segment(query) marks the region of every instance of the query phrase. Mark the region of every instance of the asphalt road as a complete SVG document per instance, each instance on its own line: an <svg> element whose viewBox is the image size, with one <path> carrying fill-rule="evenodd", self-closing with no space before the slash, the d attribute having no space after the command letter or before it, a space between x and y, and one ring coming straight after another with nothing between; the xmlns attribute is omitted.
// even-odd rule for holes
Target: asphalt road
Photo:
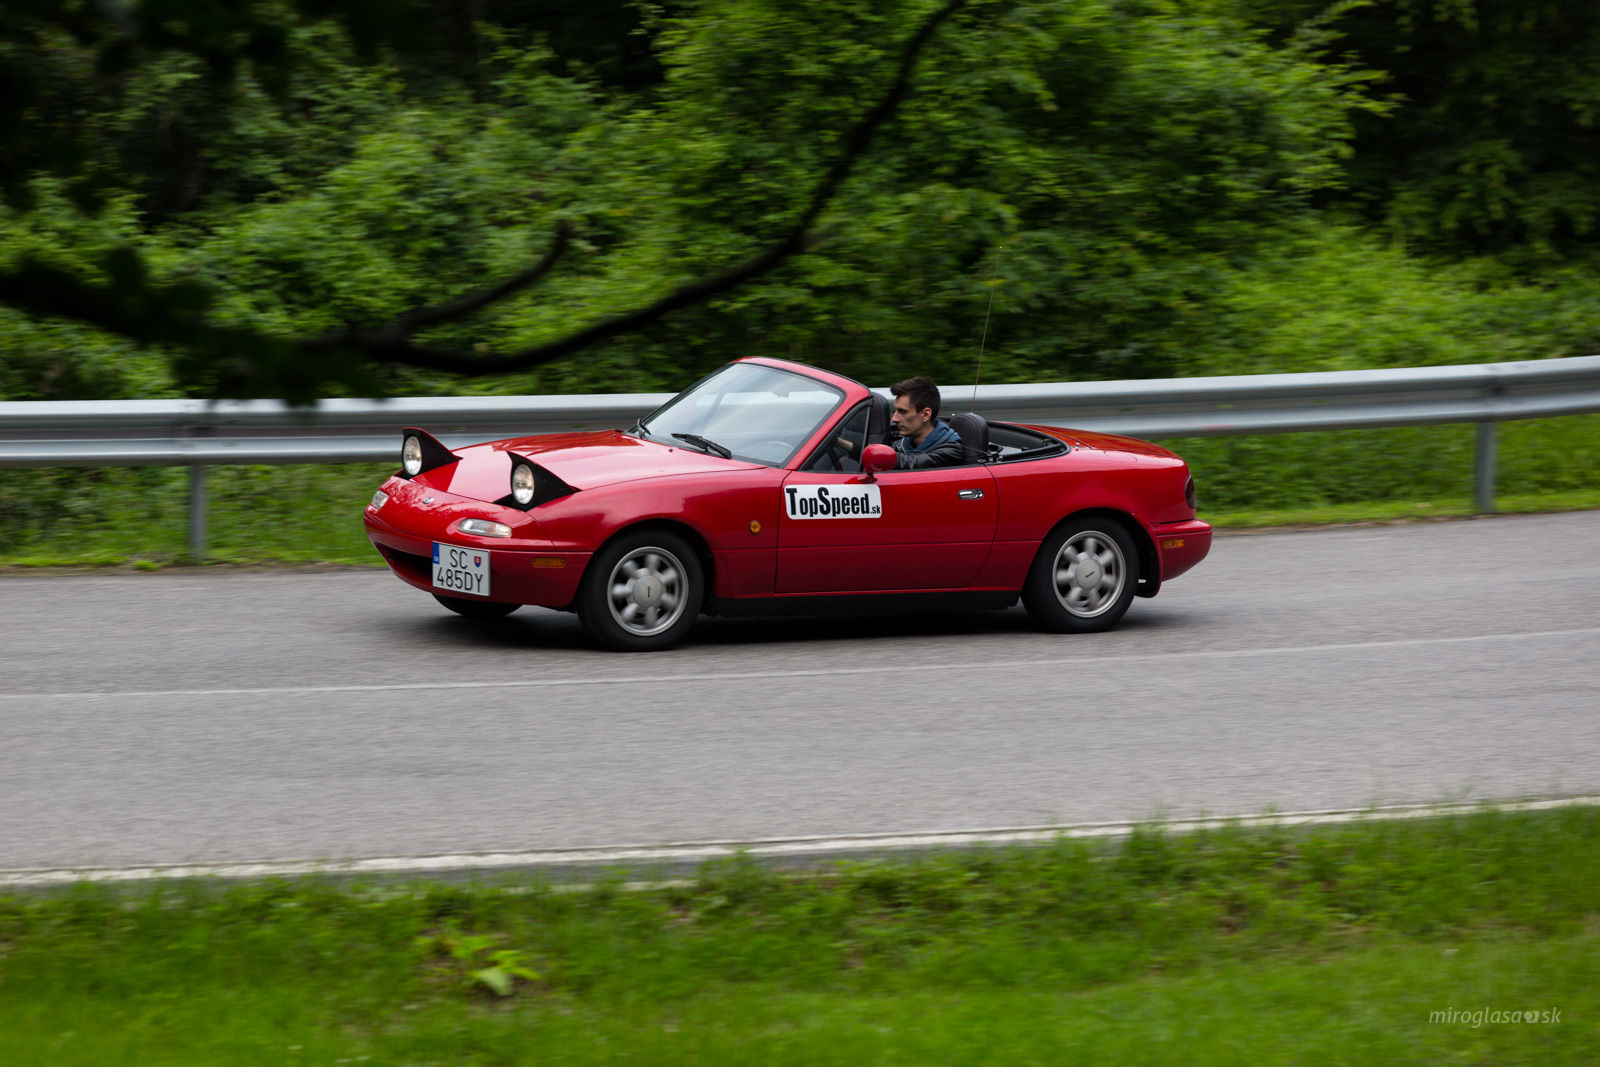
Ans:
<svg viewBox="0 0 1600 1067"><path fill-rule="evenodd" d="M493 625L462 621L381 570L245 572L210 569L148 574L4 574L0 585L0 869L362 857L978 828L1600 792L1600 511L1575 514L1221 537L1203 565L1134 607L1116 632L1086 637L1035 634L1022 613L780 621L705 620L680 650L641 657L599 652L569 616L527 609Z"/></svg>

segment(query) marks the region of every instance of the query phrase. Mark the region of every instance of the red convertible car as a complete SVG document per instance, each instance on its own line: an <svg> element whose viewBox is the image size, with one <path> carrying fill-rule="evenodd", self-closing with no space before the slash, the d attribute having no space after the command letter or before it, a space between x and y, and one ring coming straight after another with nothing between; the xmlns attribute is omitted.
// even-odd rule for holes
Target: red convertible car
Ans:
<svg viewBox="0 0 1600 1067"><path fill-rule="evenodd" d="M872 607L1004 608L1021 598L1037 624L1050 631L1089 632L1114 626L1136 596L1149 596L1206 557L1212 528L1195 517L1195 485L1183 460L1159 446L1108 434L993 422L968 412L944 416L963 438L964 463L931 469L898 470L889 445L890 402L852 379L796 363L752 357L725 365L626 430L548 434L450 449L420 428L404 430L401 469L377 490L364 516L368 537L398 576L464 617L497 618L528 604L575 611L592 637L613 649L664 649L681 639L701 614L845 612Z"/></svg>

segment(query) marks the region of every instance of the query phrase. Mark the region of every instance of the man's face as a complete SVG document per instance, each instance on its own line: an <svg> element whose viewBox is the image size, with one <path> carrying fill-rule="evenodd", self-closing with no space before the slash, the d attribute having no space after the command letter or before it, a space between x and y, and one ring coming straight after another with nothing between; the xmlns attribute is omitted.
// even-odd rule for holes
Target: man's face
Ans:
<svg viewBox="0 0 1600 1067"><path fill-rule="evenodd" d="M933 420L932 408L913 409L909 397L903 395L895 398L893 408L892 423L898 433L915 444L920 444L921 440L930 430Z"/></svg>

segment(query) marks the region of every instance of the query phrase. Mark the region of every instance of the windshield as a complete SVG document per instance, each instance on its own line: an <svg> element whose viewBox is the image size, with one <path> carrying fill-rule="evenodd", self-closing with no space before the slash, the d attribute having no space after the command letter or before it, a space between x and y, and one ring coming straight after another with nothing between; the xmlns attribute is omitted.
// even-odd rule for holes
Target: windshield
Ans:
<svg viewBox="0 0 1600 1067"><path fill-rule="evenodd" d="M800 374L756 364L728 364L696 384L638 423L635 431L652 440L716 454L730 453L731 458L782 467L842 402L842 391Z"/></svg>

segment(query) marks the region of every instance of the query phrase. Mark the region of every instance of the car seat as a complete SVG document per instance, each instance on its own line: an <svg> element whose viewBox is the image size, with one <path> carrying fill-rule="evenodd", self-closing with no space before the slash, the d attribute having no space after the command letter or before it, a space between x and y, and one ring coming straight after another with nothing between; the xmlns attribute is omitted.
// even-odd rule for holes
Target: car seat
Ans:
<svg viewBox="0 0 1600 1067"><path fill-rule="evenodd" d="M989 449L989 432L987 419L973 412L958 412L948 417L947 422L961 438L963 446L963 462L967 464L981 463L987 460Z"/></svg>
<svg viewBox="0 0 1600 1067"><path fill-rule="evenodd" d="M892 411L892 401L875 392L870 395L866 444L886 443L889 435Z"/></svg>

